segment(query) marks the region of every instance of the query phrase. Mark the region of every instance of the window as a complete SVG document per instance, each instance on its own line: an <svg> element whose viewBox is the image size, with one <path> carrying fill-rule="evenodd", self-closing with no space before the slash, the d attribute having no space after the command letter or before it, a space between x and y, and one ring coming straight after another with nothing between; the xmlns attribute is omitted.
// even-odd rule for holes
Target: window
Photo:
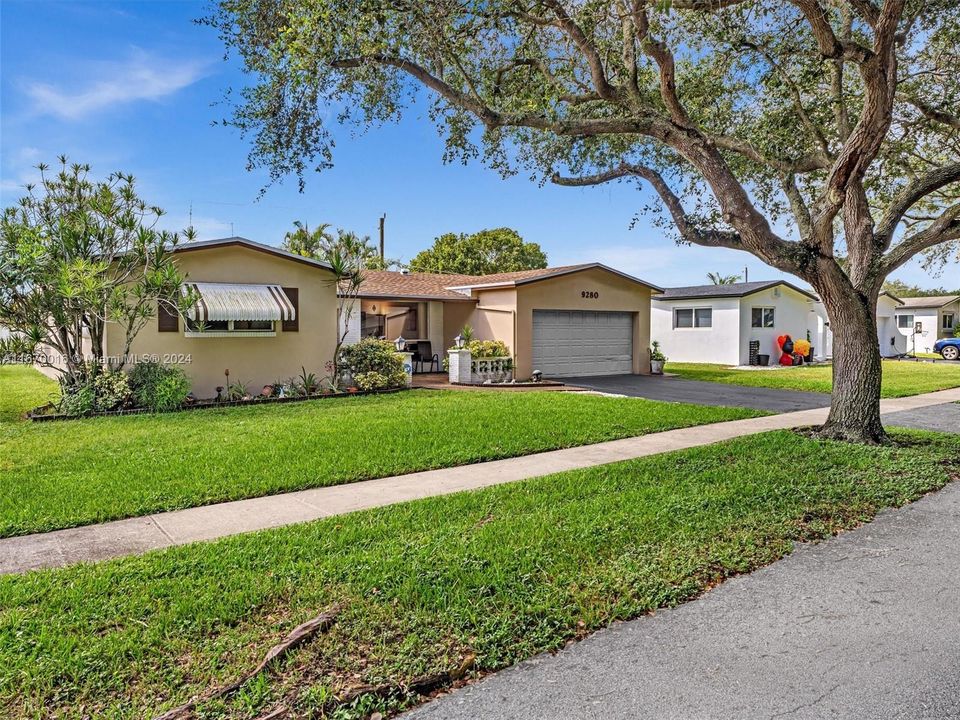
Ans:
<svg viewBox="0 0 960 720"><path fill-rule="evenodd" d="M754 328L775 328L775 308L771 307L753 307L751 313L751 326Z"/></svg>
<svg viewBox="0 0 960 720"><path fill-rule="evenodd" d="M204 322L188 319L186 325L185 333L191 336L206 335L241 334L251 334L255 335L274 334L275 329L273 321L254 321L250 320L222 321L208 321Z"/></svg>
<svg viewBox="0 0 960 720"><path fill-rule="evenodd" d="M712 308L676 308L674 311L674 328L708 328L712 327Z"/></svg>
<svg viewBox="0 0 960 720"><path fill-rule="evenodd" d="M954 329L955 317L954 313L944 313L942 317L942 330L950 330Z"/></svg>
<svg viewBox="0 0 960 720"><path fill-rule="evenodd" d="M247 331L273 331L273 321L233 321L232 328L229 329L236 332Z"/></svg>
<svg viewBox="0 0 960 720"><path fill-rule="evenodd" d="M897 316L897 324L898 328L903 329L912 329L914 324L914 316L912 315L901 314Z"/></svg>

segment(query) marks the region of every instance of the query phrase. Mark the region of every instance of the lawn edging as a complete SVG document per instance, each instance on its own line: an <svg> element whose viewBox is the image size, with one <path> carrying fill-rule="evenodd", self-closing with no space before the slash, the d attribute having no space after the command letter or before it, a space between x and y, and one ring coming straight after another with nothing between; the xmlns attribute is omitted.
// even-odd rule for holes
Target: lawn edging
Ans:
<svg viewBox="0 0 960 720"><path fill-rule="evenodd" d="M23 418L35 422L62 421L106 417L136 415L166 415L188 411L256 405L280 404L347 397L392 394L412 389L407 387L367 391L330 392L301 396L277 397L255 397L248 399L219 401L202 401L185 404L178 408L165 411L159 411L146 408L133 408L117 410L85 413L80 415L73 415L61 413L42 413L38 411L54 406L47 405L36 408L24 414Z"/></svg>

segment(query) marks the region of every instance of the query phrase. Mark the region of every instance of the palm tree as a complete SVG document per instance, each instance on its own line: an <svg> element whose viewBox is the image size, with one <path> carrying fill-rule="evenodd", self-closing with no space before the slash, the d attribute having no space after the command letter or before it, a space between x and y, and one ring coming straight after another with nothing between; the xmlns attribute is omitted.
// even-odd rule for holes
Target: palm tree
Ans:
<svg viewBox="0 0 960 720"><path fill-rule="evenodd" d="M723 275L719 273L708 272L707 276L713 285L727 285L736 283L741 279L741 275Z"/></svg>
<svg viewBox="0 0 960 720"><path fill-rule="evenodd" d="M282 245L283 249L298 255L319 259L324 259L330 244L335 240L328 230L333 225L329 223L322 223L312 231L303 223L299 221L294 221L295 230L286 233Z"/></svg>

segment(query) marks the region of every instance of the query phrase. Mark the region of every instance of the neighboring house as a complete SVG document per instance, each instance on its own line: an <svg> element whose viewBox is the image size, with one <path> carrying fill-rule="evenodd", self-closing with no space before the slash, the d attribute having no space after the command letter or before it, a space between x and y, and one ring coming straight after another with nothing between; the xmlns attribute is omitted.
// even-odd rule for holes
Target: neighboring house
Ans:
<svg viewBox="0 0 960 720"><path fill-rule="evenodd" d="M352 315L348 338L353 341L362 337L381 337L391 341L402 335L407 342L430 342L431 351L442 357L464 325L470 324L477 339L502 340L513 352L516 378L527 380L535 369L547 376L566 376L649 373L650 295L661 290L656 286L597 263L588 264L479 276L381 271L366 271L359 302Z"/></svg>
<svg viewBox="0 0 960 720"><path fill-rule="evenodd" d="M940 338L953 337L955 330L960 324L960 295L926 297L909 297L901 298L902 305L896 311L897 346L900 352L907 353L919 352L932 354L934 343Z"/></svg>
<svg viewBox="0 0 960 720"><path fill-rule="evenodd" d="M668 288L660 295L654 297L652 305L651 338L660 342L664 353L671 361L739 365L749 364L750 341L759 341L759 353L769 355L771 364L778 360L776 337L787 334L796 339L811 339L816 357L824 357L829 345L829 327L817 298L814 294L784 281L761 281L718 285L708 285Z"/></svg>
<svg viewBox="0 0 960 720"><path fill-rule="evenodd" d="M897 327L897 311L903 304L903 300L883 290L878 297L876 324L877 322L877 334L880 352L883 357L894 357L904 354L902 336Z"/></svg>
<svg viewBox="0 0 960 720"><path fill-rule="evenodd" d="M226 385L225 369L230 371L230 382L243 382L254 395L265 385L299 374L302 367L321 375L335 348L337 298L333 274L327 264L237 237L179 245L175 251L177 265L199 297L184 321L176 315L161 311L139 332L130 349L134 359L155 358L169 364L179 364L192 380L194 392L202 398L216 395L215 387ZM105 353L109 356L122 354L124 342L120 326L108 324Z"/></svg>

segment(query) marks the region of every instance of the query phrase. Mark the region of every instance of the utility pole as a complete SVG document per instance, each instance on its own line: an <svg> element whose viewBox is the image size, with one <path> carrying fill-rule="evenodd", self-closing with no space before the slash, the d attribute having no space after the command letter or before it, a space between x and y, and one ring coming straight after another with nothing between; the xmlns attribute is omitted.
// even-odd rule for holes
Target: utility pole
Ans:
<svg viewBox="0 0 960 720"><path fill-rule="evenodd" d="M744 271L744 283L749 282L748 268L749 267L745 266Z"/></svg>
<svg viewBox="0 0 960 720"><path fill-rule="evenodd" d="M379 219L379 250L381 262L385 262L385 220L386 214L384 213Z"/></svg>

